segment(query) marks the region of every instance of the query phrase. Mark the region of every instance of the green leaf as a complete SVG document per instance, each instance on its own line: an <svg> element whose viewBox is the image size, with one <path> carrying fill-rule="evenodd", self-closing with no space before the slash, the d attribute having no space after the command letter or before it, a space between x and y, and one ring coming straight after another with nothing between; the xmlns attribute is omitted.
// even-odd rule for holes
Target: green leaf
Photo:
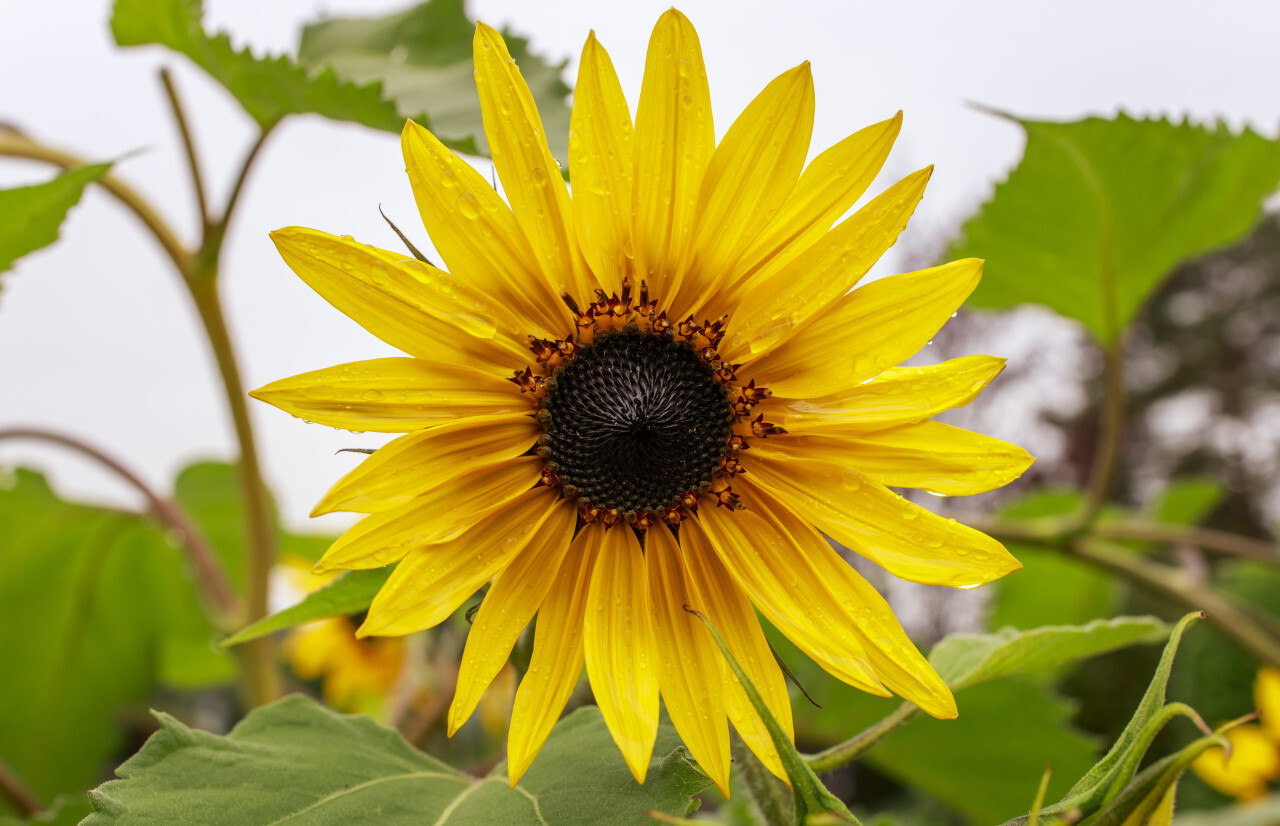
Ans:
<svg viewBox="0 0 1280 826"><path fill-rule="evenodd" d="M192 729L166 714L156 713L162 727L136 755L116 770L120 780L109 782L90 794L97 812L84 822L88 825L170 823L248 826L289 821L316 824L378 823L390 825L448 822L451 826L505 824L589 823L650 824L646 809L684 816L695 808L694 796L709 784L690 761L671 726L662 726L645 786L634 783L596 707L579 709L557 725L538 759L515 790L509 790L503 764L480 781L411 747L399 734L364 717L337 714L298 694L254 711L224 737Z"/></svg>
<svg viewBox="0 0 1280 826"><path fill-rule="evenodd" d="M1165 826L1170 822L1177 784L1196 758L1209 749L1225 747L1229 742L1221 734L1198 739L1175 753L1161 759L1146 769L1133 780L1120 795L1101 812L1082 822L1082 826Z"/></svg>
<svg viewBox="0 0 1280 826"><path fill-rule="evenodd" d="M1023 565L1022 570L995 583L989 623L990 628L1009 626L1028 629L1049 625L1078 625L1115 615L1117 581L1113 575L1064 553L1009 540L1007 548ZM1068 516L1078 511L1084 502L1079 490L1050 490L1037 491L1022 497L1001 510L1000 517L1015 520L1033 520Z"/></svg>
<svg viewBox="0 0 1280 826"><path fill-rule="evenodd" d="M1247 129L1237 135L1221 124L1212 127L1162 120L1137 120L1122 114L1112 119L1093 118L1064 123L1017 120L1027 134L1024 158L977 215L964 226L963 239L951 248L949 256L986 258L983 281L968 302L971 307L1005 308L1024 303L1040 303L1080 322L1106 346L1115 342L1149 295L1179 264L1242 238L1258 220L1264 199L1280 184L1280 145Z"/></svg>
<svg viewBox="0 0 1280 826"><path fill-rule="evenodd" d="M354 18L325 21L304 27L298 60L311 67L332 67L341 78L359 83L381 80L384 94L395 102L402 115L430 112L429 121L419 119L439 138L470 154L487 153L472 64L472 40L476 24L467 16L463 0L431 0L400 13L377 18ZM552 155L566 162L570 110L564 101L570 90L560 77L566 63L552 64L529 52L527 40L504 31L506 44L537 104Z"/></svg>
<svg viewBox="0 0 1280 826"><path fill-rule="evenodd" d="M21 665L6 669L0 684L0 754L44 801L63 793L78 793L99 780L101 772L124 744L126 732L120 721L130 707L143 704L160 682L211 682L229 679L233 671L231 659L211 647L216 631L204 616L182 552L168 542L167 532L141 517L59 500L40 474L20 469L7 479L0 478L0 604L0 627L17 630L5 636L5 661Z"/></svg>
<svg viewBox="0 0 1280 826"><path fill-rule="evenodd" d="M0 223L0 274L10 269L17 259L57 240L59 228L71 207L78 203L87 184L101 179L110 169L110 164L105 163L84 166L65 173L44 184L0 190L0 214L5 217Z"/></svg>
<svg viewBox="0 0 1280 826"><path fill-rule="evenodd" d="M1096 620L1084 626L1051 626L1024 631L1008 627L991 634L952 634L936 644L928 660L955 691L984 682L1015 674L1023 674L1049 670L1067 663L1138 643L1160 641L1169 635L1169 627L1154 617L1122 617L1111 620Z"/></svg>
<svg viewBox="0 0 1280 826"><path fill-rule="evenodd" d="M378 83L361 86L339 80L330 69L313 75L288 56L256 57L247 49L234 49L227 33L208 34L201 25L203 12L201 0L116 0L111 21L112 33L120 46L163 45L186 56L226 88L264 131L289 114L311 113L342 121L349 121L397 133L405 123L394 102L385 98Z"/></svg>
<svg viewBox="0 0 1280 826"><path fill-rule="evenodd" d="M1222 502L1226 494L1225 487L1221 480L1210 477L1184 477L1170 480L1164 492L1156 502L1153 509L1153 518L1158 522L1185 525L1198 525Z"/></svg>
<svg viewBox="0 0 1280 826"><path fill-rule="evenodd" d="M299 603L256 622L235 633L221 643L222 648L235 645L308 622L327 617L357 613L368 608L374 597L390 575L392 567L377 569L350 571L334 582L309 594Z"/></svg>

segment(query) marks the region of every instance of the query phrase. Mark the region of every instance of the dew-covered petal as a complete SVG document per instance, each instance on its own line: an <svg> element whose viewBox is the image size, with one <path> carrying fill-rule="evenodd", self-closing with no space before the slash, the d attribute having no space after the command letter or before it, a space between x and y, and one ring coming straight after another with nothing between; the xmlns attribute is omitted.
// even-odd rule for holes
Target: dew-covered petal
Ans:
<svg viewBox="0 0 1280 826"><path fill-rule="evenodd" d="M337 539L317 564L319 573L340 569L367 569L380 567L397 561L418 548L452 539L471 527L493 509L503 507L538 483L543 463L537 456L522 456L508 461L473 468L398 507L366 516Z"/></svg>
<svg viewBox="0 0 1280 826"><path fill-rule="evenodd" d="M576 506L567 499L553 505L553 512L525 547L497 574L474 619L467 639L457 680L457 688L448 714L448 733L451 737L470 716L486 690L505 664L515 643L553 586L573 536L577 518Z"/></svg>
<svg viewBox="0 0 1280 826"><path fill-rule="evenodd" d="M528 768L550 733L575 687L584 666L583 630L593 569L604 540L603 524L586 524L574 539L557 571L555 579L538 612L531 663L516 692L508 738L507 768L510 784L513 788Z"/></svg>
<svg viewBox="0 0 1280 826"><path fill-rule="evenodd" d="M439 425L458 418L525 412L531 407L516 385L467 366L410 358L384 358L338 365L279 380L249 394L304 420L346 430L405 433Z"/></svg>
<svg viewBox="0 0 1280 826"><path fill-rule="evenodd" d="M698 219L691 243L689 262L673 305L691 311L701 306L706 296L716 293L732 276L745 248L761 233L791 193L803 167L812 131L814 108L814 91L810 67L807 61L773 80L741 113L713 153L701 185L697 211Z"/></svg>
<svg viewBox="0 0 1280 826"><path fill-rule="evenodd" d="M874 281L833 302L783 343L748 364L738 374L751 377L777 395L790 398L812 398L840 393L905 360L924 346L960 306L976 286L981 276L982 260L966 259L949 264Z"/></svg>
<svg viewBox="0 0 1280 826"><path fill-rule="evenodd" d="M385 342L417 358L464 364L498 375L509 375L514 366L527 362L527 344L512 316L490 296L442 271L406 256L307 228L291 227L270 233L280 253L292 270L324 299Z"/></svg>
<svg viewBox="0 0 1280 826"><path fill-rule="evenodd" d="M657 734L660 686L657 649L652 626L650 589L643 554L633 531L624 524L607 531L592 576L583 630L586 667L592 690L607 726L637 782L644 783Z"/></svg>
<svg viewBox="0 0 1280 826"><path fill-rule="evenodd" d="M364 623L357 632L357 636L399 636L435 626L449 617L488 580L501 570L534 539L554 512L558 493L540 486L520 496L508 506L454 539L412 552L401 561L373 600Z"/></svg>
<svg viewBox="0 0 1280 826"><path fill-rule="evenodd" d="M676 293L682 260L698 218L697 209L700 185L716 145L709 91L699 40L690 20L673 8L662 14L651 35L636 118L634 138L633 211L632 234L637 278L647 281L651 293L666 303Z"/></svg>
<svg viewBox="0 0 1280 826"><path fill-rule="evenodd" d="M820 459L853 467L872 480L888 487L923 489L940 495L961 496L982 493L1001 487L1018 478L1035 461L1023 448L998 439L935 421L924 422L872 432L830 424L820 429L791 432L752 444L760 452L776 453L781 461L788 455Z"/></svg>
<svg viewBox="0 0 1280 826"><path fill-rule="evenodd" d="M777 397L766 400L758 409L770 421L785 428L802 428L807 432L822 432L829 427L870 432L922 421L950 409L968 405L1004 368L1006 359L976 354L926 366L893 368L883 371L873 379L853 386L838 394L816 399L793 399Z"/></svg>
<svg viewBox="0 0 1280 826"><path fill-rule="evenodd" d="M504 414L456 420L437 427L400 437L381 447L336 483L312 512L312 516L335 511L376 512L396 508L472 469L502 463L521 455L535 443L543 430L536 420L525 414Z"/></svg>
<svg viewBox="0 0 1280 826"><path fill-rule="evenodd" d="M818 460L758 452L753 448L746 461L750 480L774 498L798 511L821 531L852 550L876 562L894 576L918 583L966 588L988 583L1022 567L997 540L948 518L943 518L897 495L853 469Z"/></svg>
<svg viewBox="0 0 1280 826"><path fill-rule="evenodd" d="M702 622L684 609L695 600L686 585L680 549L670 530L662 525L646 531L645 554L651 588L654 631L659 653L661 693L672 722L694 757L724 795L729 795L729 738L719 652Z"/></svg>
<svg viewBox="0 0 1280 826"><path fill-rule="evenodd" d="M680 545L685 568L686 582L694 601L691 606L705 614L721 635L741 667L760 694L766 706L790 739L794 739L793 717L784 677L765 638L751 603L740 585L725 568L698 518L685 520L680 527ZM769 733L728 664L717 651L717 660L725 689L726 710L730 720L744 741L771 772L786 782L787 777Z"/></svg>
<svg viewBox="0 0 1280 826"><path fill-rule="evenodd" d="M472 283L508 307L517 318L527 324L529 333L555 338L570 320L566 306L558 298L558 288L544 277L532 250L509 207L483 176L421 126L409 120L402 131L402 151L418 210L432 241L451 273Z"/></svg>
<svg viewBox="0 0 1280 826"><path fill-rule="evenodd" d="M932 166L905 177L869 203L814 244L788 266L761 274L743 286L744 296L731 318L722 351L725 358L735 362L759 355L791 337L811 319L851 289L895 242L917 206L932 172Z"/></svg>
<svg viewBox="0 0 1280 826"><path fill-rule="evenodd" d="M602 286L609 294L620 292L624 278L631 276L634 257L631 235L632 179L632 126L631 115L609 56L591 32L583 49L571 116L569 138L569 156L573 182L572 205L578 242L582 253Z"/></svg>
<svg viewBox="0 0 1280 826"><path fill-rule="evenodd" d="M596 284L579 251L567 186L546 143L545 133L536 104L499 31L478 22L474 39L475 76L486 135L496 169L517 220L534 252L537 266L557 291L567 291L585 301L593 297Z"/></svg>

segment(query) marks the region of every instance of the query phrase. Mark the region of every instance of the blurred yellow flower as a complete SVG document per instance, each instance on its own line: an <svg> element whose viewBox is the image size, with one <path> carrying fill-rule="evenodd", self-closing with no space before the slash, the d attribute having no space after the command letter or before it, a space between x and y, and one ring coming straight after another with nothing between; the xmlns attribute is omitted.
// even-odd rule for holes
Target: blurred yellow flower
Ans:
<svg viewBox="0 0 1280 826"><path fill-rule="evenodd" d="M762 91L716 144L707 78L694 26L674 8L662 15L653 32L634 126L610 59L592 33L583 49L569 135L572 198L545 141L533 99L497 30L480 23L474 41L475 71L488 142L509 206L478 172L412 121L401 134L405 162L421 216L448 271L345 238L295 226L272 234L288 266L333 305L408 356L344 364L276 382L253 394L297 416L347 430L402 433L338 482L315 509L369 514L328 550L320 570L397 567L371 606L359 635L398 635L437 625L492 578L466 645L449 721L451 733L467 720L536 612L533 659L516 692L508 743L511 784L531 765L584 668L603 716L635 778L643 782L656 737L660 694L682 739L723 792L728 789L729 721L772 771L783 774L772 740L688 604L710 616L785 730L793 729L787 689L757 619L756 609L837 678L876 695L899 694L938 718L957 716L952 693L908 639L883 599L827 544L824 533L906 580L974 588L1020 567L997 541L897 496L895 486L958 495L986 492L1018 477L1033 460L1018 447L929 419L968 402L1003 369L1003 359L979 355L923 367L894 368L925 345L977 285L983 262L970 259L853 287L897 238L922 195L932 168L912 173L833 228L876 178L900 129L901 113L843 139L804 167L813 123L814 90L808 62L783 73Z"/></svg>
<svg viewBox="0 0 1280 826"><path fill-rule="evenodd" d="M1259 724L1246 724L1237 726L1224 733L1232 747L1230 759L1222 749L1215 749L1205 752L1191 765L1195 773L1208 784L1223 793L1241 800L1251 800L1267 795L1270 782L1280 779L1280 670L1268 666L1260 669L1255 680L1254 695L1259 717Z"/></svg>

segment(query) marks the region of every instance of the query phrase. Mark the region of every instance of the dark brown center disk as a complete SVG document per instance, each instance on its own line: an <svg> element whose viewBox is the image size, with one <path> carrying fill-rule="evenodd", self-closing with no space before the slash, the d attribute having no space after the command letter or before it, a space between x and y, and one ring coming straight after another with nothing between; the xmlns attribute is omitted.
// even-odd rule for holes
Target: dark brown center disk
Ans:
<svg viewBox="0 0 1280 826"><path fill-rule="evenodd" d="M601 334L593 344L581 346L572 362L557 371L542 407L551 414L545 425L549 439L550 457L562 485L602 510L653 512L675 503L681 494L709 484L726 450L734 419L726 387L716 380L714 371L687 342L642 331L622 331Z"/></svg>

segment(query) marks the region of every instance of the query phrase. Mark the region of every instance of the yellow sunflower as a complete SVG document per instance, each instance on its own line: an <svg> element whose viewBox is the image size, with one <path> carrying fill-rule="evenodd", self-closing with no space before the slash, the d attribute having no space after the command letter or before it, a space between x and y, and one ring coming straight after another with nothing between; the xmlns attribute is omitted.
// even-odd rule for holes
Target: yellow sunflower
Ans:
<svg viewBox="0 0 1280 826"><path fill-rule="evenodd" d="M572 197L546 144L536 106L498 31L480 23L474 41L475 70L486 133L506 199L426 130L409 121L401 135L405 163L422 219L448 270L313 229L287 228L272 235L288 266L333 305L407 356L342 365L273 383L254 395L297 416L342 429L402 433L334 485L315 510L367 513L318 563L323 570L397 566L371 605L360 635L398 635L437 625L492 579L467 641L449 721L451 733L465 721L536 613L533 660L516 693L508 742L511 784L530 766L584 668L607 726L636 779L643 782L658 726L659 695L693 755L723 792L728 790L729 723L780 777L783 770L767 732L700 623L683 606L700 608L714 622L784 728L793 726L787 690L756 616L758 611L834 676L875 695L897 693L936 717L956 717L954 697L903 632L886 603L828 544L823 533L908 581L974 588L1020 567L997 541L910 503L889 488L920 488L951 495L988 491L1017 477L1032 460L1018 447L927 419L971 400L1003 367L1002 359L978 355L927 367L893 368L922 347L976 286L982 262L966 260L853 287L897 237L922 194L930 169L911 174L834 227L875 178L900 128L900 114L844 139L805 166L815 97L808 63L782 74L759 93L716 146L706 75L696 31L675 9L654 27L634 126L609 57L592 34L582 54L569 140Z"/></svg>

